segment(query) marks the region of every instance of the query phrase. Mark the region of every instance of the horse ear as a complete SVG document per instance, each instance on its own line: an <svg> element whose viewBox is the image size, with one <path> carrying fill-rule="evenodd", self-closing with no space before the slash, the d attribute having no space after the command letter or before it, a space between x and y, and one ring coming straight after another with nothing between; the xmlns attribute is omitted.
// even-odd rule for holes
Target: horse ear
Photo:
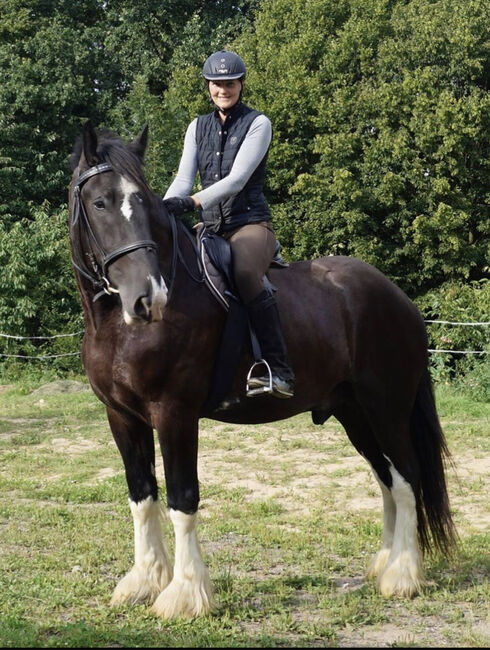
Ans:
<svg viewBox="0 0 490 650"><path fill-rule="evenodd" d="M137 138L131 142L130 147L138 157L143 161L148 142L148 123L143 129Z"/></svg>
<svg viewBox="0 0 490 650"><path fill-rule="evenodd" d="M84 162L87 167L91 167L95 165L99 162L97 155L97 135L91 121L89 119L84 126L82 137L83 141L82 155L80 161L80 167L84 167Z"/></svg>

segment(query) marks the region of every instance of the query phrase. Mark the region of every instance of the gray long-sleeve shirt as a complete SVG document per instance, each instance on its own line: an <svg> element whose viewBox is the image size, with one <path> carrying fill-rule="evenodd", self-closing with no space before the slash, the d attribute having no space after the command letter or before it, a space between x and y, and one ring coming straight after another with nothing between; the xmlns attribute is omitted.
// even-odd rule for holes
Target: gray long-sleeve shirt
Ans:
<svg viewBox="0 0 490 650"><path fill-rule="evenodd" d="M207 188L195 194L204 210L211 208L225 198L236 195L242 190L268 150L272 135L271 120L261 113L252 123L236 156L229 174ZM188 126L185 137L183 151L177 174L167 191L164 198L188 196L192 190L198 168L198 154L196 136L197 117Z"/></svg>

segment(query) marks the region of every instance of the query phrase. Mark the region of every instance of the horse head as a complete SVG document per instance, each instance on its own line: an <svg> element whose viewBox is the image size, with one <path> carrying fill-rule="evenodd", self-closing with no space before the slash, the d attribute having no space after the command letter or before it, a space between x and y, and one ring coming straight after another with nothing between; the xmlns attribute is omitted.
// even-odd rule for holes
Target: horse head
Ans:
<svg viewBox="0 0 490 650"><path fill-rule="evenodd" d="M161 320L167 299L167 287L159 269L156 245L151 236L151 215L155 208L155 197L147 186L143 171L144 154L146 149L148 131L146 126L135 140L127 145L110 132L97 133L91 123L87 122L72 157L73 176L70 188L70 236L74 266L85 279L92 281L94 293L93 302L107 294L119 294L124 320L129 325Z"/></svg>

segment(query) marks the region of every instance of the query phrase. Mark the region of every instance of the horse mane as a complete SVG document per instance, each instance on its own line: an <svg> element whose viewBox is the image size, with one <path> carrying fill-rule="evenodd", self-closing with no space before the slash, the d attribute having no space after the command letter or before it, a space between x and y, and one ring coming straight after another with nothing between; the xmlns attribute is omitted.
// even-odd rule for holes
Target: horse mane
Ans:
<svg viewBox="0 0 490 650"><path fill-rule="evenodd" d="M108 129L97 130L97 154L100 163L106 162L112 165L115 172L132 180L139 186L144 188L150 192L144 173L144 164L140 157L132 150L129 144L125 142L113 132ZM83 148L83 137L79 136L76 142L70 159L70 163L72 171L76 168L82 154Z"/></svg>

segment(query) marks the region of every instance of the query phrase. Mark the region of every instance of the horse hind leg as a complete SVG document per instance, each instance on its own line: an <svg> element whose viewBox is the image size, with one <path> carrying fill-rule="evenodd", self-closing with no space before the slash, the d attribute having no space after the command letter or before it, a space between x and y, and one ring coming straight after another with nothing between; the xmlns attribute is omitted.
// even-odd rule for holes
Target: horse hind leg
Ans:
<svg viewBox="0 0 490 650"><path fill-rule="evenodd" d="M412 597L420 591L424 582L422 566L422 556L419 545L417 509L415 493L411 482L407 481L395 467L391 460L387 458L389 469L392 479L390 492L395 505L396 513L392 547L384 567L378 574L378 587L383 596L393 596Z"/></svg>
<svg viewBox="0 0 490 650"><path fill-rule="evenodd" d="M124 462L129 492L129 505L133 517L134 535L134 563L132 568L118 583L113 593L111 605L131 604L143 602L153 602L170 581L172 577L172 570L162 533L163 508L157 497L157 486L154 468L154 451L153 430L139 421L130 422L127 417L123 418L113 410L107 409L109 422L116 442Z"/></svg>
<svg viewBox="0 0 490 650"><path fill-rule="evenodd" d="M421 558L418 544L416 503L413 488L395 468L389 458L385 455L370 423L359 405L354 401L342 406L335 414L344 427L349 438L358 451L370 464L374 475L380 486L383 500L383 532L381 548L371 559L367 572L367 578L377 578L378 588L384 596L412 596L420 589L422 582Z"/></svg>
<svg viewBox="0 0 490 650"><path fill-rule="evenodd" d="M407 415L408 408L405 390L396 411L378 410L382 413L381 424L375 430L387 460L392 478L391 492L397 509L393 547L387 564L379 579L382 592L388 595L395 592L408 596L414 595L423 585L419 542L423 549L429 549L433 545L446 555L450 554L457 541L457 535L451 515L444 471L444 457L449 454L436 410L430 375L426 368L419 383L411 413ZM376 415L371 415L371 422L376 421Z"/></svg>
<svg viewBox="0 0 490 650"><path fill-rule="evenodd" d="M386 532L386 545L374 560L370 568L370 575L377 575L378 588L384 596L412 597L419 592L423 584L422 556L419 540L419 513L417 500L420 490L420 465L411 440L409 415L404 416L402 408L388 410L386 406L374 410L375 400L370 400L366 418L376 442L376 456L371 463L381 486L388 524ZM386 552L391 543L391 549Z"/></svg>
<svg viewBox="0 0 490 650"><path fill-rule="evenodd" d="M366 578L375 578L383 572L388 562L393 545L396 517L396 505L390 490L379 477L376 471L372 468L373 473L380 486L383 502L383 532L381 549L372 557L367 570Z"/></svg>

